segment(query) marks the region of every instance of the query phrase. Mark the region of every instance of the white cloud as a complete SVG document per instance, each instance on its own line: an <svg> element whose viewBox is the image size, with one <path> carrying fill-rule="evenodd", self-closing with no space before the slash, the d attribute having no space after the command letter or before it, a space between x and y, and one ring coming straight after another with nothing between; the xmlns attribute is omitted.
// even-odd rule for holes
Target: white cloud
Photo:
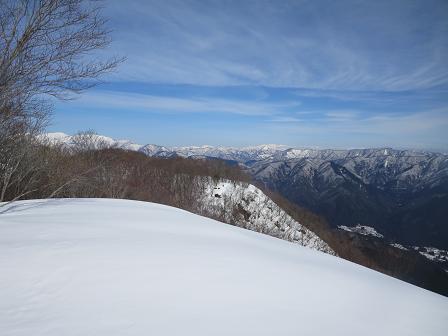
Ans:
<svg viewBox="0 0 448 336"><path fill-rule="evenodd" d="M343 135L348 138L352 135L363 137L372 135L377 136L387 144L387 140L393 137L402 137L402 141L408 141L412 143L414 135L420 139L440 139L448 145L448 140L443 140L443 136L448 128L448 108L442 108L429 111L417 112L406 114L399 113L377 114L367 114L362 111L352 111L348 113L345 111L337 111L319 112L317 118L305 119L300 123L274 127L283 127L293 132L306 132L310 134L314 133L317 135L327 134L326 138L330 138L338 134ZM389 145L397 142L394 139Z"/></svg>
<svg viewBox="0 0 448 336"><path fill-rule="evenodd" d="M302 122L305 120L303 119L296 118L294 117L280 116L278 117L277 117L267 120L268 122L279 123L295 123Z"/></svg>
<svg viewBox="0 0 448 336"><path fill-rule="evenodd" d="M206 97L188 98L181 98L177 97L149 95L124 92L96 91L85 93L77 103L92 108L98 107L103 108L129 110L138 110L158 113L224 113L254 116L268 116L280 114L284 111L300 106L300 102L296 101L285 101L277 103L264 102L260 101L252 101Z"/></svg>

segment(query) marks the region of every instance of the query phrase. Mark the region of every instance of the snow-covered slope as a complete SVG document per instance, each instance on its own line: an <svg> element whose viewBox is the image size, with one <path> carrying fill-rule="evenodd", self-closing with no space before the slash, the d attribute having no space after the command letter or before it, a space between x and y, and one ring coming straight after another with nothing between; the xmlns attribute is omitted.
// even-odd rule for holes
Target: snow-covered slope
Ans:
<svg viewBox="0 0 448 336"><path fill-rule="evenodd" d="M448 327L448 299L438 295L343 260L277 239L224 224L170 207L143 202L116 200L71 199L66 200L32 201L17 202L1 209L0 220L0 327L1 335L96 335L307 335L445 335Z"/></svg>

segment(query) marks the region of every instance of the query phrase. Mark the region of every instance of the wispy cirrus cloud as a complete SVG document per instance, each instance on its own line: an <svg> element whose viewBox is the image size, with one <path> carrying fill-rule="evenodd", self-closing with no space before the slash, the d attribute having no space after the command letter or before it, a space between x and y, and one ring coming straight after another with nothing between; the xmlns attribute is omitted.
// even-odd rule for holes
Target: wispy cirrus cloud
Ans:
<svg viewBox="0 0 448 336"><path fill-rule="evenodd" d="M233 99L227 99L212 97L190 97L184 98L169 96L153 95L136 93L109 91L93 91L81 97L77 105L92 108L131 110L137 110L142 112L159 113L170 113L174 114L185 113L216 113L231 114L253 116L268 116L277 115L297 108L301 105L299 101L289 101L273 102Z"/></svg>
<svg viewBox="0 0 448 336"><path fill-rule="evenodd" d="M340 131L347 131L359 133L369 132L370 133L383 133L392 132L397 134L410 133L417 131L428 131L432 129L448 127L448 107L425 111L416 111L408 113L389 111L389 113L382 113L360 110L341 110L335 109L307 111L300 111L295 115L299 115L303 112L305 113L302 118L290 117L281 117L268 119L269 122L281 122L285 121L290 122L300 122L303 126L305 124L327 130Z"/></svg>
<svg viewBox="0 0 448 336"><path fill-rule="evenodd" d="M353 1L233 1L227 2L205 1L157 1L139 0L129 1L124 9L122 1L109 1L107 8L112 19L111 24L114 29L116 51L127 53L129 60L115 78L156 83L207 85L262 85L272 87L294 87L320 89L369 90L395 91L425 88L448 84L448 65L446 59L448 52L448 22L446 18L448 4L445 0Z"/></svg>
<svg viewBox="0 0 448 336"><path fill-rule="evenodd" d="M445 135L448 128L448 107L426 111L417 111L405 114L397 112L393 112L386 114L361 111L353 111L349 113L345 111L316 111L314 118L304 119L297 122L283 123L276 123L271 125L278 133L287 134L292 138L300 139L313 140L307 144L329 148L340 147L347 148L381 146L392 146L406 148L416 148L438 150L446 150L448 146L448 139Z"/></svg>
<svg viewBox="0 0 448 336"><path fill-rule="evenodd" d="M276 117L266 120L267 122L278 123L297 123L302 122L305 120L300 118L285 116L278 116L280 117Z"/></svg>

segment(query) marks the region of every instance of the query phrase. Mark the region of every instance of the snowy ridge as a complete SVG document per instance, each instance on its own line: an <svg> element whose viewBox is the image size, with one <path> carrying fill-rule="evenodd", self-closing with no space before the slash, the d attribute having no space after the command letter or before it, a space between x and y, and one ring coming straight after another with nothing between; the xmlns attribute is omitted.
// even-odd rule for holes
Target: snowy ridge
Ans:
<svg viewBox="0 0 448 336"><path fill-rule="evenodd" d="M32 335L58 336L93 335L97 336L140 335L234 336L311 335L419 336L424 335L445 336L448 325L448 299L444 297L338 258L263 235L221 223L174 208L145 202L99 199L62 199L41 201L21 201L10 205L0 216L0 329L3 335L27 336Z"/></svg>
<svg viewBox="0 0 448 336"><path fill-rule="evenodd" d="M118 148L135 151L139 151L142 145L136 144L128 140L116 140L110 137L94 134L96 135L92 135L94 142L95 142L101 145L101 147L109 147ZM52 144L61 144L69 147L74 145L74 140L76 136L72 136L61 132L57 132L53 133L49 133L43 134L39 137L44 141L47 141Z"/></svg>
<svg viewBox="0 0 448 336"><path fill-rule="evenodd" d="M150 156L166 157L177 156L194 158L195 157L203 157L220 158L220 159L236 161L241 163L253 160L262 160L274 157L276 153L280 152L288 148L288 147L281 145L263 145L239 148L217 146L219 147L210 146L206 145L202 146L168 147L153 145L147 145L140 148L140 151Z"/></svg>
<svg viewBox="0 0 448 336"><path fill-rule="evenodd" d="M287 150L289 147L282 145L269 144L239 148L233 147L211 146L208 145L198 146L167 147L153 144L141 145L132 142L128 140L118 140L102 135L96 135L96 138L101 141L107 146L131 150L140 151L149 156L164 157L180 156L183 157L210 157L236 161L240 162L244 162L252 160L261 160L273 158L278 153ZM63 144L69 146L73 145L73 136L60 132L48 133L42 135L42 139L46 139L55 144Z"/></svg>
<svg viewBox="0 0 448 336"><path fill-rule="evenodd" d="M215 180L211 178L204 178L206 187L203 192L200 202L203 206L201 212L213 218L220 216L224 217L226 222L254 231L263 233L307 247L333 255L336 253L321 239L314 233L296 221L261 191L261 190L250 184L225 180Z"/></svg>
<svg viewBox="0 0 448 336"><path fill-rule="evenodd" d="M54 133L49 133L43 134L39 137L43 140L47 140L55 144L61 143L66 144L70 144L72 136L66 134L62 132L52 132Z"/></svg>

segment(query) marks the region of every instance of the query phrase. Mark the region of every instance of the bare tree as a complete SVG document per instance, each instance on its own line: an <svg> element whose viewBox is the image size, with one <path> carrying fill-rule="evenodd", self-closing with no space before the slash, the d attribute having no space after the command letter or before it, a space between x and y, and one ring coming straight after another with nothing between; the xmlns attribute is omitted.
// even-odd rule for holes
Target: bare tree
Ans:
<svg viewBox="0 0 448 336"><path fill-rule="evenodd" d="M45 164L45 160L35 161L31 152L38 147L32 145L32 138L41 131L46 124L51 110L51 102L46 98L51 96L61 99L71 99L77 94L99 83L100 76L116 68L123 58L114 57L102 60L95 52L108 46L111 42L106 20L101 15L102 1L94 0L0 0L0 200L21 196L11 193L12 181L18 181L26 172L39 170L38 163ZM32 190L22 190L21 194L29 194Z"/></svg>
<svg viewBox="0 0 448 336"><path fill-rule="evenodd" d="M105 19L100 16L101 2L89 0L0 0L0 96L3 104L10 104L20 98L21 105L37 95L46 94L65 99L70 97L70 93L78 93L97 84L97 79L102 75L114 69L123 59L117 57L101 61L97 57L91 58L85 57L98 49L106 48L111 42Z"/></svg>
<svg viewBox="0 0 448 336"><path fill-rule="evenodd" d="M85 152L104 149L111 148L112 144L106 142L104 138L99 135L93 130L83 131L79 132L72 137L71 142L71 147L74 151L79 152Z"/></svg>

